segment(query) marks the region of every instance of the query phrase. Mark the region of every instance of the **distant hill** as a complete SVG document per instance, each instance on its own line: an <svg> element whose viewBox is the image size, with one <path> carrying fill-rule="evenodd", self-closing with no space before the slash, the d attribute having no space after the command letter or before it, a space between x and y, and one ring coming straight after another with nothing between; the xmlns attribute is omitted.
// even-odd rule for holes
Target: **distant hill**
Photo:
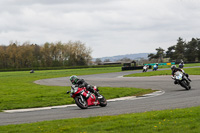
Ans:
<svg viewBox="0 0 200 133"><path fill-rule="evenodd" d="M120 55L108 57L102 57L98 59L102 59L100 60L103 61L107 59L108 59L113 62L124 58L130 58L132 60L137 60L142 58L147 59L148 59L148 54L151 54L149 53L140 53L136 54L132 54ZM93 58L93 62L94 61L98 58Z"/></svg>

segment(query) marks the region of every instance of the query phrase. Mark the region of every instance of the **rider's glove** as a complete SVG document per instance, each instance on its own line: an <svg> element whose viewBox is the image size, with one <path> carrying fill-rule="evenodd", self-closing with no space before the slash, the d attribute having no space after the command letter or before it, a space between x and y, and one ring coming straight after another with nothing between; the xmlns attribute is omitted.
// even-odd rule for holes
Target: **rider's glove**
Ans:
<svg viewBox="0 0 200 133"><path fill-rule="evenodd" d="M175 77L173 76L170 77L173 79L175 79Z"/></svg>

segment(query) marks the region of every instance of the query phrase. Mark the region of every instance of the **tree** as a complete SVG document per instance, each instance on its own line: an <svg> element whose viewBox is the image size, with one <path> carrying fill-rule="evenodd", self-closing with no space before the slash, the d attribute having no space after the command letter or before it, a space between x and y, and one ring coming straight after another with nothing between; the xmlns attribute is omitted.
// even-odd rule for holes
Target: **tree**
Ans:
<svg viewBox="0 0 200 133"><path fill-rule="evenodd" d="M42 66L49 67L53 66L52 65L51 51L50 48L51 44L47 42L46 42L42 48L41 47L42 61Z"/></svg>
<svg viewBox="0 0 200 133"><path fill-rule="evenodd" d="M62 53L63 49L63 46L61 42L59 42L55 44L53 43L50 44L50 50L52 61L53 64L51 65L56 66L61 66L63 63L62 55L63 51Z"/></svg>
<svg viewBox="0 0 200 133"><path fill-rule="evenodd" d="M14 68L18 65L16 65L17 57L16 58L18 50L17 42L13 43L11 42L7 49L6 48L7 57L8 55L7 59L8 63L8 67Z"/></svg>
<svg viewBox="0 0 200 133"><path fill-rule="evenodd" d="M197 56L199 62L200 60L200 38L195 39L197 40Z"/></svg>
<svg viewBox="0 0 200 133"><path fill-rule="evenodd" d="M185 55L184 57L185 53L185 43L182 38L178 37L180 38L176 41L178 41L175 48L174 56L175 56L177 61L181 60L185 60Z"/></svg>
<svg viewBox="0 0 200 133"><path fill-rule="evenodd" d="M160 47L156 49L157 53L156 54L156 58L160 59L157 61L159 62L163 62L163 59L165 55L164 51L166 51Z"/></svg>
<svg viewBox="0 0 200 133"><path fill-rule="evenodd" d="M8 47L4 46L0 46L0 68L6 68L8 64L7 63L7 57L6 48Z"/></svg>
<svg viewBox="0 0 200 133"><path fill-rule="evenodd" d="M166 57L171 59L169 60L171 61L176 59L174 52L175 54L175 47L177 46L174 45L172 46L170 46L166 52Z"/></svg>
<svg viewBox="0 0 200 133"><path fill-rule="evenodd" d="M150 53L148 56L149 60L151 61L153 59L157 59L157 62L163 62L163 58L165 55L164 51L166 51L160 47L158 48L156 48L157 53L156 54Z"/></svg>
<svg viewBox="0 0 200 133"><path fill-rule="evenodd" d="M185 45L185 49L186 47L185 52L185 59L186 57L187 61L191 61L194 62L195 61L198 54L197 50L198 50L197 46L198 46L197 42L198 43L196 39L192 38L192 40Z"/></svg>
<svg viewBox="0 0 200 133"><path fill-rule="evenodd" d="M85 44L79 41L74 42L70 41L66 44L65 45L65 49L66 51L64 55L67 60L68 65L72 66L79 65L88 65L89 63L92 59L91 55L90 55L92 51L91 49L86 47Z"/></svg>
<svg viewBox="0 0 200 133"><path fill-rule="evenodd" d="M33 49L32 53L33 51L33 58L34 58L32 62L32 67L39 67L40 66L40 62L42 58L42 56L40 52L41 47L40 46L36 44L32 44L31 47Z"/></svg>
<svg viewBox="0 0 200 133"><path fill-rule="evenodd" d="M149 54L148 55L149 61L153 60L151 59L156 59L157 58L155 54L151 53Z"/></svg>
<svg viewBox="0 0 200 133"><path fill-rule="evenodd" d="M34 49L35 51L33 44L32 46L29 42L25 42L25 43L22 44L24 45L18 46L17 61L18 68L19 67L28 68L32 67L33 64L35 59L34 53Z"/></svg>
<svg viewBox="0 0 200 133"><path fill-rule="evenodd" d="M40 46L36 44L31 44L28 42L23 43L23 45L18 45L17 41L16 43L11 42L9 46L0 46L0 68L21 68L40 67L44 67L61 66L68 65L72 66L79 65L87 65L92 62L91 61L92 59L91 54L92 50L91 49L86 47L85 44L79 41L75 41L75 42L70 41L67 43L63 43L59 42L55 43L50 43L46 42L44 45Z"/></svg>

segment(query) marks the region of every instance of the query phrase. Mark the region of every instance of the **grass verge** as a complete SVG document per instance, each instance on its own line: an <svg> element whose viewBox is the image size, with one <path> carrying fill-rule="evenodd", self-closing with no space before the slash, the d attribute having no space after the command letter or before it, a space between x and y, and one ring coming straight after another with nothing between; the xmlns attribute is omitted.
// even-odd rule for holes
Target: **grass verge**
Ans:
<svg viewBox="0 0 200 133"><path fill-rule="evenodd" d="M65 132L72 133L87 133L100 132L98 133L107 132L122 133L124 132L129 133L127 132L148 133L180 133L184 132L191 133L198 133L200 130L200 106L196 107L181 109L168 110L158 111L153 111L141 113L136 113L119 115L115 116L103 116L84 118L77 118L73 119L61 120L48 121L26 124L0 126L0 132L18 132L22 133L33 132L39 132L44 133L42 132L55 133Z"/></svg>
<svg viewBox="0 0 200 133"><path fill-rule="evenodd" d="M171 75L171 70L165 70L159 71L161 70L155 71L151 71L150 69L150 71L142 73L137 73L123 76L126 77L137 77L148 76L152 76L167 75ZM185 73L188 73L190 75L200 75L200 68L186 68L184 69Z"/></svg>
<svg viewBox="0 0 200 133"><path fill-rule="evenodd" d="M70 90L70 87L42 87L44 88L39 88L23 89L15 90L9 89L9 95L5 89L5 91L1 91L0 94L2 95L0 98L0 109L2 110L19 109L24 108L43 107L60 105L73 104L75 103L73 98L66 94L66 90ZM136 96L154 92L155 90L148 89L132 88L123 88L103 87L99 87L100 91L101 94L105 96L106 99L119 98L119 97L132 96Z"/></svg>

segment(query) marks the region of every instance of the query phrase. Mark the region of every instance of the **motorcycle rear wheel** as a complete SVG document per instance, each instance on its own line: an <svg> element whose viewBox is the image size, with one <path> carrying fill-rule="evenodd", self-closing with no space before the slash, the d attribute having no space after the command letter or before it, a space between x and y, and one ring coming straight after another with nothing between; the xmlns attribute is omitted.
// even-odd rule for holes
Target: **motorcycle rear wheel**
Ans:
<svg viewBox="0 0 200 133"><path fill-rule="evenodd" d="M78 107L82 109L87 109L88 107L88 105L87 100L86 100L83 98L84 101L83 102L80 96L76 96L78 97L75 97L75 102Z"/></svg>

